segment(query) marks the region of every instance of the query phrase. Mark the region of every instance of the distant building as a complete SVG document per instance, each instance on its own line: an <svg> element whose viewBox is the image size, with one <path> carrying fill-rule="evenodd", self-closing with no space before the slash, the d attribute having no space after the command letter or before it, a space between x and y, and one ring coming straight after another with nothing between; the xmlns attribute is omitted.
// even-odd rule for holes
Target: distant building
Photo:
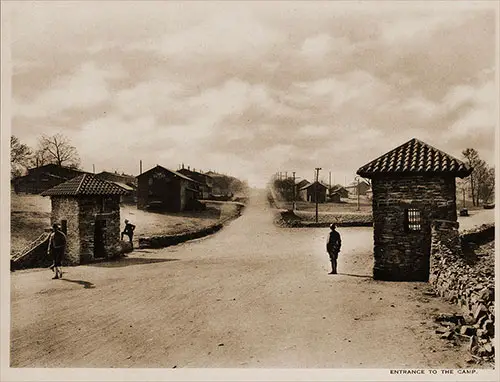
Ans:
<svg viewBox="0 0 500 382"><path fill-rule="evenodd" d="M356 180L349 185L344 188L348 190L349 194L357 196L357 195L361 195L365 196L367 191L367 190L371 188L369 184L365 181L360 181L358 185L358 182Z"/></svg>
<svg viewBox="0 0 500 382"><path fill-rule="evenodd" d="M318 203L322 203L326 202L326 195L328 187L320 182L316 182L306 185L300 189L300 193L301 199L310 202L314 202L318 201Z"/></svg>
<svg viewBox="0 0 500 382"><path fill-rule="evenodd" d="M140 209L154 209L175 212L179 212L191 208L199 196L199 183L192 179L176 171L170 170L158 165L157 166L143 173L137 177L138 182L137 197L137 207Z"/></svg>
<svg viewBox="0 0 500 382"><path fill-rule="evenodd" d="M344 187L340 185L334 185L330 190L330 195L335 194L333 193L338 193L341 198L348 198L349 194L349 191Z"/></svg>
<svg viewBox="0 0 500 382"><path fill-rule="evenodd" d="M204 199L208 199L212 193L214 184L212 177L206 174L192 170L190 170L190 167L184 168L184 165L178 172L198 182L199 189L201 194L200 197Z"/></svg>
<svg viewBox="0 0 500 382"><path fill-rule="evenodd" d="M362 177L371 178L373 194L372 204L374 227L374 264L373 275L375 279L410 281L427 281L429 277L431 238L431 222L437 219L457 222L455 177L467 177L471 171L464 163L433 147L416 139L413 139L361 167L356 173Z"/></svg>
<svg viewBox="0 0 500 382"><path fill-rule="evenodd" d="M328 201L335 203L340 203L341 201L341 196L339 192L332 192L334 193L330 193L328 197Z"/></svg>
<svg viewBox="0 0 500 382"><path fill-rule="evenodd" d="M308 180L304 179L300 180L296 180L295 183L295 192L296 200L300 200L305 201L307 200L307 193L301 193L300 189L301 190L304 187L310 184L310 183Z"/></svg>
<svg viewBox="0 0 500 382"><path fill-rule="evenodd" d="M210 195L210 199L229 200L233 195L233 190L231 189L232 185L231 183L236 180L233 177L221 174L211 171L205 173L212 178L212 189Z"/></svg>
<svg viewBox="0 0 500 382"><path fill-rule="evenodd" d="M85 173L84 171L55 164L49 164L29 169L27 174L23 176L17 177L11 180L13 188L16 193L23 193L38 194L68 180Z"/></svg>
<svg viewBox="0 0 500 382"><path fill-rule="evenodd" d="M74 265L88 262L98 258L106 258L119 254L120 228L120 209L119 202L120 196L124 195L125 191L113 183L98 178L92 174L83 174L43 192L41 196L50 196L52 208L51 217L51 224L58 223L67 236L67 245L65 262Z"/></svg>
<svg viewBox="0 0 500 382"><path fill-rule="evenodd" d="M125 190L126 194L121 196L120 202L127 204L135 204L137 201L137 179L135 176L124 174L119 174L116 172L101 171L102 172L95 175L100 179L106 180L114 183Z"/></svg>

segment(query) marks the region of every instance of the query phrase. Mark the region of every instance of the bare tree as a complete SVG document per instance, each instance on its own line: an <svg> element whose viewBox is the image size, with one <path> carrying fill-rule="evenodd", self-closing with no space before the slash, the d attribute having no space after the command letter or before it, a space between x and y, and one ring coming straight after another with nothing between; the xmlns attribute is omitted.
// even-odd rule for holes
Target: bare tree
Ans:
<svg viewBox="0 0 500 382"><path fill-rule="evenodd" d="M61 166L65 166L74 168L78 168L80 164L80 159L77 150L66 136L59 133L51 136L42 135L39 139L39 146L36 154L41 163L45 164L48 163L53 163Z"/></svg>
<svg viewBox="0 0 500 382"><path fill-rule="evenodd" d="M495 184L495 175L494 168L490 167L483 161L481 161L480 166L476 168L477 174L477 191L476 193L477 205L479 205L480 200L484 203L488 203L490 199L493 195Z"/></svg>
<svg viewBox="0 0 500 382"><path fill-rule="evenodd" d="M476 173L474 170L478 164L480 160L477 150L472 148L468 148L461 152L465 160L466 164L473 170L469 176L471 196L472 197L473 205L476 206L476 200L477 178Z"/></svg>
<svg viewBox="0 0 500 382"><path fill-rule="evenodd" d="M482 202L488 202L493 194L494 186L494 168L490 168L486 162L480 158L478 151L472 148L468 148L462 152L462 154L468 166L472 168L472 171L469 177L470 187L470 194L472 198L473 205L478 206L482 200Z"/></svg>
<svg viewBox="0 0 500 382"><path fill-rule="evenodd" d="M22 143L17 137L12 135L10 140L11 158L11 177L20 176L28 166L29 164L30 157L32 153L31 149L27 145Z"/></svg>

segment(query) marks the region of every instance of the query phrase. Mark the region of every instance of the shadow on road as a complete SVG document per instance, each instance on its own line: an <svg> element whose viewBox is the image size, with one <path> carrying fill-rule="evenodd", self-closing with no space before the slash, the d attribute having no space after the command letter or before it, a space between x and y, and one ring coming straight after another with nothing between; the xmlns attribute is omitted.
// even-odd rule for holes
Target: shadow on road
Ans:
<svg viewBox="0 0 500 382"><path fill-rule="evenodd" d="M65 278L63 278L60 280L69 282L74 283L81 285L83 285L84 289L90 289L95 288L95 285L92 283L87 281L79 280L73 280Z"/></svg>
<svg viewBox="0 0 500 382"><path fill-rule="evenodd" d="M354 277L365 278L372 279L372 276L368 275L361 275L345 273L340 273L339 271L338 275L341 275Z"/></svg>
<svg viewBox="0 0 500 382"><path fill-rule="evenodd" d="M137 265L157 263L172 261L177 261L180 259L157 259L145 258L125 257L127 258L122 258L115 260L111 260L100 262L89 264L90 266L101 267L124 267L128 266Z"/></svg>

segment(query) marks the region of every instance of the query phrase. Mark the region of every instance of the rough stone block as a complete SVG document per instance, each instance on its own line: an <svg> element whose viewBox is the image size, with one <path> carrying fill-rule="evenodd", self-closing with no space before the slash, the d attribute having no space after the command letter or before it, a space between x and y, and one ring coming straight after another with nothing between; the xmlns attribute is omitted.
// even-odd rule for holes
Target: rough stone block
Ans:
<svg viewBox="0 0 500 382"><path fill-rule="evenodd" d="M486 320L482 326L482 329L486 331L489 336L494 336L494 322L491 320Z"/></svg>
<svg viewBox="0 0 500 382"><path fill-rule="evenodd" d="M465 325L467 326L462 326L460 329L460 334L464 335L471 336L475 334L476 334L476 328L472 327L474 326L469 326Z"/></svg>
<svg viewBox="0 0 500 382"><path fill-rule="evenodd" d="M474 308L473 316L476 321L478 321L481 317L485 316L488 312L488 310L484 304L480 303Z"/></svg>

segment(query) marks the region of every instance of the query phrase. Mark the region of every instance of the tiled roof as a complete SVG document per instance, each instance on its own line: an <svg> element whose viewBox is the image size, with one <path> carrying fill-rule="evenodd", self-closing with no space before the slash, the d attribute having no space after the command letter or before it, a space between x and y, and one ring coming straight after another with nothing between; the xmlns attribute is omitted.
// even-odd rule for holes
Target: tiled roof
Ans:
<svg viewBox="0 0 500 382"><path fill-rule="evenodd" d="M358 169L357 174L361 176L369 178L376 175L393 174L452 174L460 177L464 177L470 174L471 170L464 163L453 157L419 140L414 138L372 161Z"/></svg>
<svg viewBox="0 0 500 382"><path fill-rule="evenodd" d="M127 191L112 182L106 181L98 178L92 174L83 174L45 191L40 195L45 196L73 196L96 195L122 195L127 194Z"/></svg>

